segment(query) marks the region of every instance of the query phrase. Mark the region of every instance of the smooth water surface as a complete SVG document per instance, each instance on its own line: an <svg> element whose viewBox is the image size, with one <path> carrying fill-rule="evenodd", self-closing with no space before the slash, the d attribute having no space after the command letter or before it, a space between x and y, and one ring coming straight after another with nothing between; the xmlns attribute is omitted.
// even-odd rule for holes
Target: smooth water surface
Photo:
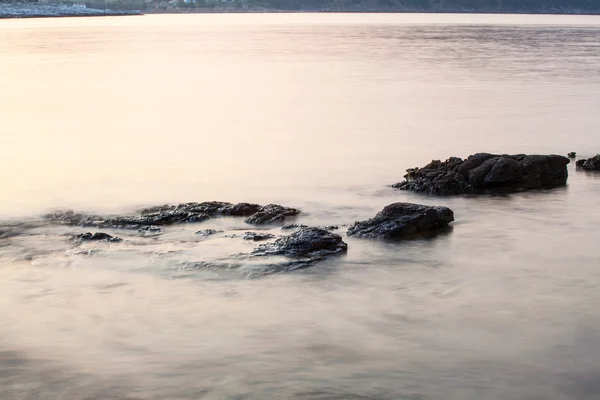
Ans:
<svg viewBox="0 0 600 400"><path fill-rule="evenodd" d="M600 153L600 17L568 16L258 14L254 15L174 15L112 18L0 20L0 183L0 399L137 399L348 399L477 400L598 399L600 395L600 229L600 175L577 172L571 164L568 187L503 196L434 198L396 191L387 186L402 179L405 169L438 159L480 152L579 154L584 157ZM346 238L348 254L297 272L261 275L261 265L219 267L255 244L222 236L250 229L240 219L220 219L169 228L161 236L141 237L134 232L109 232L125 239L123 243L74 245L67 236L87 230L39 224L38 215L63 206L91 212L128 212L144 205L206 200L273 202L301 208L300 224L344 225L373 216L383 206L398 201L445 205L455 210L454 229L435 238L395 243ZM226 231L214 237L200 238L193 232L209 227Z"/></svg>

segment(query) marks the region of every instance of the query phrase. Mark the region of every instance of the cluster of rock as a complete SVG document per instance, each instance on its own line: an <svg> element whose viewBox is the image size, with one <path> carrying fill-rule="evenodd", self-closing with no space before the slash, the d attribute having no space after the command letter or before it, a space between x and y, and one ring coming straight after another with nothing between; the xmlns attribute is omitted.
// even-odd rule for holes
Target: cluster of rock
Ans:
<svg viewBox="0 0 600 400"><path fill-rule="evenodd" d="M481 193L492 190L521 190L553 187L565 185L568 177L567 166L569 159L558 155L498 155L486 153L477 153L464 159L452 157L445 161L435 160L423 167L408 169L404 181L393 185L394 188L422 193L437 195L451 195L475 193Z"/></svg>
<svg viewBox="0 0 600 400"><path fill-rule="evenodd" d="M445 161L434 160L424 167L407 170L406 180L393 186L399 189L438 195L480 194L492 190L519 190L560 186L566 183L568 158L556 155L497 155L485 153L478 153L465 159L451 158ZM44 217L49 221L66 225L117 229L115 228L136 229L144 234L160 231L160 226L186 223L199 223L215 217L245 217L245 223L260 225L276 224L299 214L299 210L274 204L264 206L251 203L211 202L159 206L143 209L136 215L107 217L63 211L49 214ZM245 257L285 256L288 260L288 265L298 268L310 265L327 257L345 254L348 248L341 235L331 233L340 226L311 227L297 224L290 224L280 227L284 231L292 231L289 235L280 237L267 232L245 232L241 239L257 242L266 240ZM407 239L447 229L454 220L454 212L446 207L399 202L388 205L371 219L354 223L347 231L347 237L394 239ZM76 235L72 238L77 242L99 241L118 242L122 239L101 232ZM577 161L577 167L592 170L600 170L600 155L589 159ZM200 236L210 236L221 232L210 228L195 232Z"/></svg>
<svg viewBox="0 0 600 400"><path fill-rule="evenodd" d="M297 209L271 204L265 206L249 203L241 203L235 204L224 202L211 201L199 203L185 203L177 205L166 205L142 209L138 215L108 217L88 214L76 213L71 210L54 212L43 216L48 221L65 225L91 227L110 229L128 229L149 230L152 226L155 231L160 226L184 223L199 223L214 217L225 216L246 217L245 222L250 224L261 225L272 224L284 221L288 217L296 216L301 212Z"/></svg>
<svg viewBox="0 0 600 400"><path fill-rule="evenodd" d="M600 154L588 159L581 159L576 161L576 167L584 170L593 171L600 171Z"/></svg>

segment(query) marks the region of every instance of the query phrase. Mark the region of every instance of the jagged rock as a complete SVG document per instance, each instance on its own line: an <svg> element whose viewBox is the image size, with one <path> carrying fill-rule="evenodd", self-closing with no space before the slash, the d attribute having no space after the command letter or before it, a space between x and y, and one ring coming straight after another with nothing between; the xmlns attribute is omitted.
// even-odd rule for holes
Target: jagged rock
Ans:
<svg viewBox="0 0 600 400"><path fill-rule="evenodd" d="M195 223L202 222L210 218L221 216L249 216L246 222L254 224L268 224L282 221L288 216L298 215L299 210L272 204L265 206L248 203L235 204L224 202L211 201L200 203L185 203L177 205L164 205L142 209L138 215L112 216L105 217L96 215L76 213L71 210L53 212L45 215L45 219L51 222L72 226L82 226L109 229L135 229L147 233L146 227L157 227L185 223Z"/></svg>
<svg viewBox="0 0 600 400"><path fill-rule="evenodd" d="M582 159L577 161L576 163L576 167L581 169L588 170L596 171L600 171L600 154L588 159Z"/></svg>
<svg viewBox="0 0 600 400"><path fill-rule="evenodd" d="M445 161L434 160L423 168L416 168L408 169L404 181L391 186L395 188L423 193L439 195L452 195L470 193L482 193L492 190L513 191L565 185L568 175L566 166L569 162L568 158L557 155L497 155L485 153L477 153L464 160L460 158L452 157Z"/></svg>
<svg viewBox="0 0 600 400"><path fill-rule="evenodd" d="M260 211L262 207L261 205L249 203L239 203L233 206L232 206L230 210L228 215L235 216L250 216Z"/></svg>
<svg viewBox="0 0 600 400"><path fill-rule="evenodd" d="M271 224L283 221L287 217L295 216L301 212L296 209L273 204L270 204L260 208L260 210L245 220L246 223L253 224Z"/></svg>
<svg viewBox="0 0 600 400"><path fill-rule="evenodd" d="M453 211L446 207L434 207L410 203L394 203L387 206L374 217L365 221L357 222L349 228L347 234L350 236L391 239L406 237L423 232L428 232L447 227L450 222L454 221L454 216Z"/></svg>
<svg viewBox="0 0 600 400"><path fill-rule="evenodd" d="M219 233L223 232L222 231L218 231L214 229L204 229L206 230L202 230L195 232L196 235L203 236L210 236Z"/></svg>
<svg viewBox="0 0 600 400"><path fill-rule="evenodd" d="M87 233L79 234L72 237L73 240L77 242L101 241L114 242L119 242L123 239L101 232L97 232L93 234L89 232Z"/></svg>
<svg viewBox="0 0 600 400"><path fill-rule="evenodd" d="M253 252L253 254L262 256L269 255L282 255L290 257L310 257L313 261L322 259L328 256L347 252L347 244L343 241L341 236L334 234L322 229L321 228L302 228L288 236L277 239L276 241L258 246Z"/></svg>
<svg viewBox="0 0 600 400"><path fill-rule="evenodd" d="M245 232L242 237L244 240L261 241L262 241L270 239L277 237L274 235L269 233L249 232Z"/></svg>

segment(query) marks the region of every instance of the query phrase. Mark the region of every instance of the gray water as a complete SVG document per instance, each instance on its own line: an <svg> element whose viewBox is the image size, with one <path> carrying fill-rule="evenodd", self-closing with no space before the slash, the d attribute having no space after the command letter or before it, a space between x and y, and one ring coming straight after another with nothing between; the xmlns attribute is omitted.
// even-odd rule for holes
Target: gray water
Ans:
<svg viewBox="0 0 600 400"><path fill-rule="evenodd" d="M0 217L0 399L122 400L173 399L280 399L545 400L600 398L600 246L600 175L579 172L570 164L568 187L503 196L433 198L392 190L388 185L402 179L404 169L451 156L465 156L480 151L514 153L577 153L583 157L600 153L600 17L577 16L268 14L264 15L185 15L107 18L0 21ZM209 200L275 202L303 210L296 222L314 225L347 224L370 217L391 202L404 201L451 206L457 218L451 231L434 238L394 243L347 238L349 253L300 271L264 275L260 263L221 267L255 244L222 236L249 230L241 220L223 219L169 228L161 236L143 237L128 231L106 231L126 239L121 243L73 244L67 236L88 230L47 225L38 220L42 212L65 207L100 213L128 212L145 205ZM210 227L225 233L203 239L193 232Z"/></svg>

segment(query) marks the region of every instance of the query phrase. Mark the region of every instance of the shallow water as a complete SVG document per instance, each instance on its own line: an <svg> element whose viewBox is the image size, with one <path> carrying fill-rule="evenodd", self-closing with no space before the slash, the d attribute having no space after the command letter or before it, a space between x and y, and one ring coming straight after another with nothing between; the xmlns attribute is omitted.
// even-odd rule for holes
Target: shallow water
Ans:
<svg viewBox="0 0 600 400"><path fill-rule="evenodd" d="M283 15L196 15L108 18L0 21L0 175L3 186L0 196L0 398L5 399L420 399L597 399L600 395L599 240L600 175L577 172L571 164L568 187L504 196L433 198L396 191L386 186L402 179L403 170L439 158L468 155L476 151L594 155L600 150L600 17L551 16L289 14ZM128 212L142 205L207 200L274 202L302 209L297 222L312 225L343 225L369 217L390 202L407 201L450 206L457 216L452 230L434 238L398 243L347 238L349 253L300 271L264 275L261 263L239 263L237 255L251 250L256 244L222 236L251 230L241 220L225 218L167 229L161 236L143 237L124 231L107 231L125 239L123 243L74 245L67 236L89 230L40 224L38 215L61 206L95 212ZM193 232L210 227L225 233L203 239Z"/></svg>

